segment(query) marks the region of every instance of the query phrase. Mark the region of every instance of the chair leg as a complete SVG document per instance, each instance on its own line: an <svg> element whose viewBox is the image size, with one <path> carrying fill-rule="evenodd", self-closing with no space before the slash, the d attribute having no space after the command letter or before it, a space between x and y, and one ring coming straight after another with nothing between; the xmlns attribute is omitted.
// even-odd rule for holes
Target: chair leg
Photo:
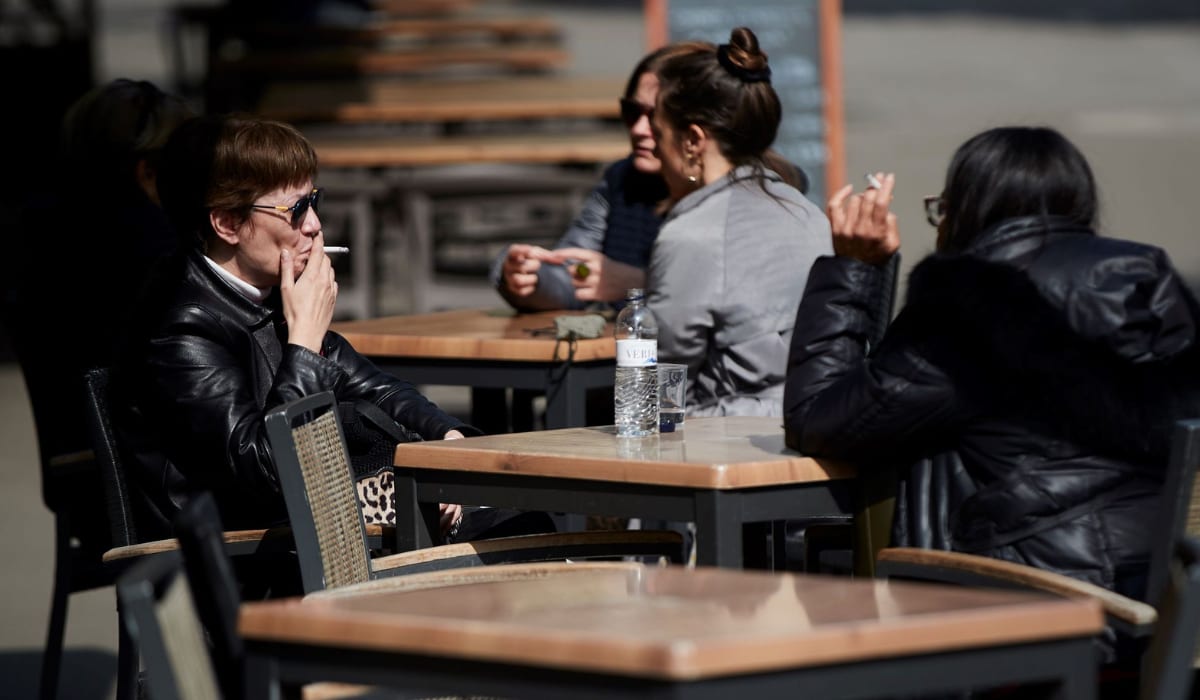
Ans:
<svg viewBox="0 0 1200 700"><path fill-rule="evenodd" d="M55 514L55 571L51 606L45 648L43 652L39 696L43 700L54 700L57 696L57 691L63 647L71 574L71 560L68 517L63 514Z"/></svg>
<svg viewBox="0 0 1200 700"><path fill-rule="evenodd" d="M138 681L140 658L139 649L135 640L127 628L118 600L118 659L116 700L135 700L138 696Z"/></svg>

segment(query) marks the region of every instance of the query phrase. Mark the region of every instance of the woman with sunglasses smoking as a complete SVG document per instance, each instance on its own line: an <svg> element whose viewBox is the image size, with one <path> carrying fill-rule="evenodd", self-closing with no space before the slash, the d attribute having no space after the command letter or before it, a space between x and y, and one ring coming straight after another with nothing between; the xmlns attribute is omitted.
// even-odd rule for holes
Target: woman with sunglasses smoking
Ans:
<svg viewBox="0 0 1200 700"><path fill-rule="evenodd" d="M665 46L644 57L634 68L620 102L622 118L629 132L631 155L609 166L572 223L552 251L531 244L513 244L501 253L493 263L490 277L498 292L515 308L523 310L583 309L593 302L609 303L623 301L627 289L644 285L644 271L662 218L658 209L666 194L649 119L654 107L658 86L655 67L669 56L691 46L685 43Z"/></svg>
<svg viewBox="0 0 1200 700"><path fill-rule="evenodd" d="M647 302L659 325L659 361L688 364L687 415L782 415L782 397L789 337L808 271L816 257L831 252L827 217L785 178L791 166L769 150L781 120L781 105L771 84L768 60L751 29L736 28L725 45L699 44L662 62L658 69L659 91L652 123L670 206L654 247L647 275Z"/></svg>
<svg viewBox="0 0 1200 700"><path fill-rule="evenodd" d="M339 288L324 248L315 151L300 133L289 125L250 117L201 117L179 127L163 150L157 182L162 203L181 244L181 251L155 270L145 294L123 360L113 376L115 423L130 456L131 479L144 497L140 527L145 538L162 535L185 500L199 490L213 491L226 526L233 529L265 527L286 519L264 427L265 412L285 402L321 391L332 391L340 402L366 400L424 439L450 439L476 432L423 397L413 386L382 372L329 329ZM450 528L461 512L458 506L443 506L443 527Z"/></svg>
<svg viewBox="0 0 1200 700"><path fill-rule="evenodd" d="M853 462L863 469L918 463L921 473L904 471L893 533L894 544L944 548L1013 561L1068 575L1137 598L1144 597L1153 528L1173 421L1200 416L1200 313L1193 297L1161 249L1096 234L1097 196L1092 173L1083 155L1063 135L1049 128L1010 127L988 130L963 143L950 162L941 196L927 199L927 213L937 229L937 251L912 271L906 304L878 346L868 351L864 342L865 296L900 243L896 218L889 208L896 176L877 174L880 187L853 194L849 185L833 194L828 205L835 255L816 261L798 314L790 353L785 404L788 445L803 452Z"/></svg>

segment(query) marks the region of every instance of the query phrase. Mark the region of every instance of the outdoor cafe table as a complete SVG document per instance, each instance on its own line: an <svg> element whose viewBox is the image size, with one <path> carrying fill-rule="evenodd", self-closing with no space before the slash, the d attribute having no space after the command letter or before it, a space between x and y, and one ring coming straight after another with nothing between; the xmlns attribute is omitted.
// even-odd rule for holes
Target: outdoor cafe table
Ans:
<svg viewBox="0 0 1200 700"><path fill-rule="evenodd" d="M484 310L474 309L336 323L331 326L357 350L377 364L381 369L414 384L470 386L479 389L519 388L546 392L546 427L555 428L584 425L587 390L613 386L615 375L615 347L610 324L600 338L576 340L572 356L569 342L555 340L553 319L566 311L518 314L511 310Z"/></svg>
<svg viewBox="0 0 1200 700"><path fill-rule="evenodd" d="M437 503L459 503L556 512L648 518L695 523L698 564L740 568L743 564L743 525L806 517L846 516L855 513L855 473L852 467L809 458L785 447L781 419L761 417L690 418L681 430L645 438L618 438L612 426L575 428L397 445L394 462L396 511L413 515L397 519L398 551L430 546L438 522Z"/></svg>
<svg viewBox="0 0 1200 700"><path fill-rule="evenodd" d="M1057 682L1058 698L1095 698L1097 659L1091 639L1104 625L1095 601L942 585L714 569L613 564L484 566L462 572L462 584L425 587L400 577L300 599L247 603L240 608L239 630L246 644L246 698L278 698L281 685L321 680L394 686L407 691L516 698L668 698L675 699L904 697L1030 682Z"/></svg>

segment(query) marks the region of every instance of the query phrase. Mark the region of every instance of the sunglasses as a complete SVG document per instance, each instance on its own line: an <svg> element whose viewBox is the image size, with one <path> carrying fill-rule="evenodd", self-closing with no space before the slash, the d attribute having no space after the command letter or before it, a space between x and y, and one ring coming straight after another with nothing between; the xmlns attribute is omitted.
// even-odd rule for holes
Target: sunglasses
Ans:
<svg viewBox="0 0 1200 700"><path fill-rule="evenodd" d="M292 206L251 204L251 208L271 210L290 214L290 225L296 229L303 221L310 207L315 212L319 213L319 205L324 191L320 188L314 188L310 194L303 196Z"/></svg>
<svg viewBox="0 0 1200 700"><path fill-rule="evenodd" d="M619 99L621 117L627 128L631 128L640 120L642 116L651 117L654 111L653 107L647 107L635 99L627 98Z"/></svg>
<svg viewBox="0 0 1200 700"><path fill-rule="evenodd" d="M923 198L925 212L927 220L932 226L936 227L940 226L946 215L946 203L943 197L939 195L930 195Z"/></svg>

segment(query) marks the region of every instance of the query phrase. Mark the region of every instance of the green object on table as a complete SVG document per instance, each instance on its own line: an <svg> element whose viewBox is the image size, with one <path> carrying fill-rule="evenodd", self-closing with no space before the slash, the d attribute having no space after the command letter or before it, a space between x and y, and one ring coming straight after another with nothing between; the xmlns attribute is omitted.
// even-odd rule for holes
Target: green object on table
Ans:
<svg viewBox="0 0 1200 700"><path fill-rule="evenodd" d="M557 339L586 339L599 338L603 333L606 322L605 318L598 314L586 314L582 315L562 315L554 318Z"/></svg>

